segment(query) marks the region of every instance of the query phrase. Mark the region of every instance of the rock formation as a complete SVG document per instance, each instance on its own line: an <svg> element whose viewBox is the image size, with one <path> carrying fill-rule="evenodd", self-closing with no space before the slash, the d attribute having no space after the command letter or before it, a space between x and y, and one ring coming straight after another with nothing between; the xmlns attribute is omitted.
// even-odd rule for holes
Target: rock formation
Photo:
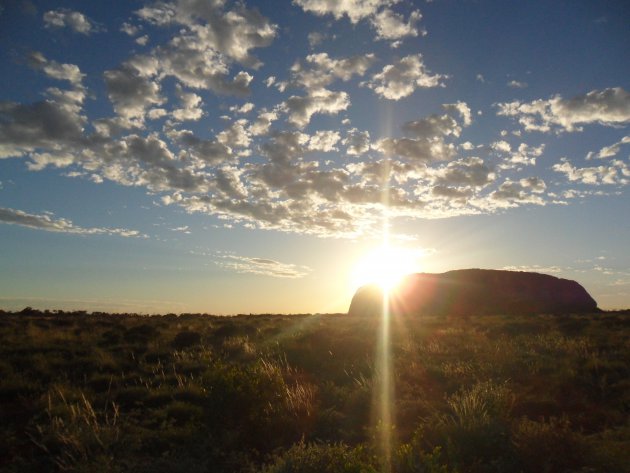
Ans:
<svg viewBox="0 0 630 473"><path fill-rule="evenodd" d="M596 302L581 285L574 281L538 273L497 270L465 269L438 274L422 273L409 275L389 294L388 301L391 313L406 315L468 315L560 313L585 313L598 311ZM381 313L384 304L382 290L376 286L363 286L356 291L349 309L349 315L376 315Z"/></svg>

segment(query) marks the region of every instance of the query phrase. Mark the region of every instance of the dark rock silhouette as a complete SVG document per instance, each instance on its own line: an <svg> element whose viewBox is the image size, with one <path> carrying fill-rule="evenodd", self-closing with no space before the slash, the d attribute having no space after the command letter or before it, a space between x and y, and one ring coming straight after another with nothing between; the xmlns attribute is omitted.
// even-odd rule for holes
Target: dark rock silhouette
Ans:
<svg viewBox="0 0 630 473"><path fill-rule="evenodd" d="M539 273L498 270L472 269L464 269L438 274L422 273L409 275L389 294L388 302L391 313L406 315L457 315L528 314L546 313L550 314L569 313L586 313L598 311L597 303L580 284L574 281ZM381 313L384 304L382 291L378 286L368 285L358 289L353 298L349 310L349 315L377 315Z"/></svg>

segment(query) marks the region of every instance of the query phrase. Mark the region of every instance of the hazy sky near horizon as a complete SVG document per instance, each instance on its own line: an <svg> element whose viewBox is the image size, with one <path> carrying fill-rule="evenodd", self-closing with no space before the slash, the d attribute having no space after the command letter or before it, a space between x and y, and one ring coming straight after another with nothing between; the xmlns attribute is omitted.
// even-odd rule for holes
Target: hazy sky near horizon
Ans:
<svg viewBox="0 0 630 473"><path fill-rule="evenodd" d="M474 267L531 270L579 280L603 308L630 308L630 5L627 1L383 0L323 0L30 1L6 0L0 8L0 308L32 307L143 312L289 313L346 311L356 284L355 269L367 252L381 244L384 214L388 217L391 244L405 249L417 271L435 272Z"/></svg>

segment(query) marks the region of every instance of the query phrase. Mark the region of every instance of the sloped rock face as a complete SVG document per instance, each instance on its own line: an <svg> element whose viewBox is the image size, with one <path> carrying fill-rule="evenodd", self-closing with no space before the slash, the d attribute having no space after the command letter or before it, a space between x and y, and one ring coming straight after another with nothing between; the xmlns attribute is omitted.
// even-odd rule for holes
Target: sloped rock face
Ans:
<svg viewBox="0 0 630 473"><path fill-rule="evenodd" d="M585 313L598 311L596 302L581 285L574 281L537 273L496 270L466 269L437 274L421 273L407 276L398 287L389 294L388 300L390 313L409 315L458 315L529 314L546 313L550 314L569 313ZM349 315L376 315L381 313L384 304L382 291L377 286L365 286L358 289L353 298L349 310Z"/></svg>

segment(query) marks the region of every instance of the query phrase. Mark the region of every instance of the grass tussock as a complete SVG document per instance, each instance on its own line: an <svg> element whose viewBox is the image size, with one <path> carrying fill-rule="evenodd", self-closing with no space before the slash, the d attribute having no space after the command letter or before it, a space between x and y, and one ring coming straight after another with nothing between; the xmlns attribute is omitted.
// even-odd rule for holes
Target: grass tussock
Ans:
<svg viewBox="0 0 630 473"><path fill-rule="evenodd" d="M0 472L48 471L81 472L390 472L477 473L628 472L630 463L630 344L630 316L627 312L584 315L514 317L510 316L404 318L392 320L391 337L393 396L391 404L394 425L380 426L377 416L380 363L376 358L380 320L334 315L213 317L198 315L151 317L99 314L55 314L32 311L18 314L0 313ZM384 465L378 439L384 428L391 432L391 464Z"/></svg>

